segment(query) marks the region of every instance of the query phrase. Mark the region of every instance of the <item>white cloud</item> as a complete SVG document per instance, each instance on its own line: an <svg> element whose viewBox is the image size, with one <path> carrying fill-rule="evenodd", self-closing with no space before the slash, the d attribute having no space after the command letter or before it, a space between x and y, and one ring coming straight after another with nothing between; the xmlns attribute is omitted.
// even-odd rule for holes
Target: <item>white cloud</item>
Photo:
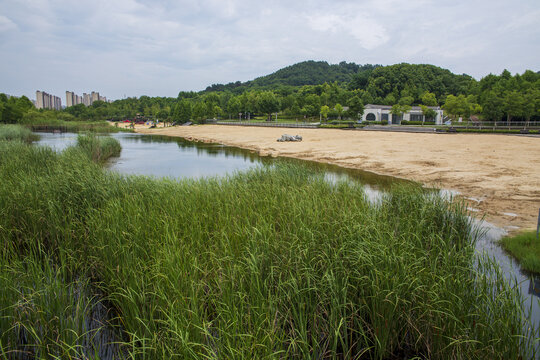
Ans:
<svg viewBox="0 0 540 360"><path fill-rule="evenodd" d="M17 28L16 24L7 17L2 15L0 15L0 34L3 33L7 32L11 30L17 29Z"/></svg>

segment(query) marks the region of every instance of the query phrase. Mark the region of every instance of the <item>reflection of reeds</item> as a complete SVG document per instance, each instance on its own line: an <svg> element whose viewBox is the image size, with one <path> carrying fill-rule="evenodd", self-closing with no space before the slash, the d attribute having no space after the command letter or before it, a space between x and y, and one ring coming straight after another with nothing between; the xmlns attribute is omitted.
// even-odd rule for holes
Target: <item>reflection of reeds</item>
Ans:
<svg viewBox="0 0 540 360"><path fill-rule="evenodd" d="M20 348L14 324L37 330L46 321L20 320L14 308L26 298L19 291L24 262L41 269L52 260L62 274L61 283L71 287L75 279L88 278L98 284L116 311L125 333L126 350L136 358L360 358L504 358L530 358L534 334L521 335L527 320L521 312L519 292L506 283L496 265L485 259L476 259L470 234L471 226L462 207L429 195L415 185L395 186L376 207L367 202L361 185L348 181L328 183L322 175L298 165L282 164L260 168L224 178L174 181L122 176L104 171L75 149L59 154L46 149L0 142L0 202L3 213L0 219L2 288L11 289L0 294L0 352ZM59 337L46 340L72 357L81 356L75 340L63 336L72 326L48 321ZM65 308L73 305L52 295L44 295L52 308ZM42 275L32 276L36 293L49 286ZM39 343L38 355L48 351Z"/></svg>

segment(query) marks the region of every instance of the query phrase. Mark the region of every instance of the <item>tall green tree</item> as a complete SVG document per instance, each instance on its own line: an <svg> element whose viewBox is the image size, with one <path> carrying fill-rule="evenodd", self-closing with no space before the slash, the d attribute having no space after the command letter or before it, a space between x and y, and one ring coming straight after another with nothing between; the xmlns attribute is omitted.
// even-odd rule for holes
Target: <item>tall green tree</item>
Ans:
<svg viewBox="0 0 540 360"><path fill-rule="evenodd" d="M258 109L262 112L268 115L267 121L271 121L271 117L272 113L279 111L280 107L280 103L276 95L271 91L262 91L258 96L257 101Z"/></svg>
<svg viewBox="0 0 540 360"><path fill-rule="evenodd" d="M192 106L190 101L186 99L181 99L176 105L173 112L173 121L183 123L187 122L191 119L192 113Z"/></svg>
<svg viewBox="0 0 540 360"><path fill-rule="evenodd" d="M337 103L334 108L334 109L336 112L338 116L339 120L341 120L341 117L343 113L344 109L342 105L338 103Z"/></svg>
<svg viewBox="0 0 540 360"><path fill-rule="evenodd" d="M242 110L241 102L237 96L232 96L229 100L227 104L227 113L229 116L229 118L234 118L238 116L238 115Z"/></svg>
<svg viewBox="0 0 540 360"><path fill-rule="evenodd" d="M328 118L328 114L330 110L329 106L325 105L323 105L322 107L321 105L320 113L323 118L324 118L326 122Z"/></svg>
<svg viewBox="0 0 540 360"><path fill-rule="evenodd" d="M523 95L522 113L526 120L526 126L530 126L530 120L532 116L540 112L540 90L534 89L528 89L528 91Z"/></svg>
<svg viewBox="0 0 540 360"><path fill-rule="evenodd" d="M202 102L200 101L196 101L192 108L192 117L195 121L200 122L204 121L206 117L207 109L206 105Z"/></svg>
<svg viewBox="0 0 540 360"><path fill-rule="evenodd" d="M503 102L502 98L499 94L494 91L490 91L484 95L484 99L482 107L482 113L486 119L494 121L500 121L502 116L504 115L504 111L502 103Z"/></svg>
<svg viewBox="0 0 540 360"><path fill-rule="evenodd" d="M509 91L504 94L503 101L503 110L506 115L507 123L509 126L512 116L521 116L524 102L523 96L519 92L515 91Z"/></svg>
<svg viewBox="0 0 540 360"><path fill-rule="evenodd" d="M357 95L356 95L352 97L351 98L348 103L349 107L349 113L352 117L356 119L360 119L362 116L364 112L364 104L361 98Z"/></svg>

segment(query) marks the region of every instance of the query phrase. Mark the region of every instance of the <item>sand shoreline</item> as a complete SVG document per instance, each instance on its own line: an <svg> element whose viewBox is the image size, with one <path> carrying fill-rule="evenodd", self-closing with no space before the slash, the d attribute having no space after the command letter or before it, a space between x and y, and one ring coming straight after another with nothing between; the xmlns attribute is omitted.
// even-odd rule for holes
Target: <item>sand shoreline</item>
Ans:
<svg viewBox="0 0 540 360"><path fill-rule="evenodd" d="M334 164L343 167L365 170L382 175L387 175L420 182L425 185L458 191L478 216L485 216L486 220L511 231L518 229L536 229L540 200L540 139L531 137L505 136L490 134L447 134L347 131L335 129L298 129L209 125L199 126L173 127L149 129L145 126L136 126L135 131L139 133L181 137L189 140L219 143L251 150L263 156L282 156ZM276 141L283 133L303 135L303 141L294 143Z"/></svg>

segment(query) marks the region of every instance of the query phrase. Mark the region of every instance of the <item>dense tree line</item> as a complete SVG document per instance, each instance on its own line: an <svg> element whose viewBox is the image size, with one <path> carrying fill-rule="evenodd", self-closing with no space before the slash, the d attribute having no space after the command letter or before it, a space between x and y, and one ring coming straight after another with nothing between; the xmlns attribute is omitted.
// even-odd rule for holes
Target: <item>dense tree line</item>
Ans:
<svg viewBox="0 0 540 360"><path fill-rule="evenodd" d="M433 117L433 111L427 106L442 106L448 115L456 119L460 117L467 119L473 116L478 119L502 121L540 121L540 74L528 70L521 74L512 75L506 70L500 75L491 74L478 81L467 75L456 75L447 70L431 65L398 64L389 66L357 65L343 62L337 65L311 61L285 68L267 77L256 79L248 85L244 84L236 88L215 86L201 92L180 92L176 98L144 96L119 100L109 103L97 101L88 107L81 104L70 107L60 112L36 110L26 97L8 99L5 95L0 96L0 115L3 122L30 122L42 116L56 116L65 120L81 119L90 120L135 118L139 116L173 122L202 121L209 118L244 119L262 116L270 120L275 113L297 119L320 118L360 118L366 104L376 104L391 105L393 114L402 114L410 110L412 105L420 105L426 118ZM330 71L329 77L339 78L338 74L345 76L338 81L310 84L324 79L324 71ZM301 77L321 73L320 78L309 79Z"/></svg>

